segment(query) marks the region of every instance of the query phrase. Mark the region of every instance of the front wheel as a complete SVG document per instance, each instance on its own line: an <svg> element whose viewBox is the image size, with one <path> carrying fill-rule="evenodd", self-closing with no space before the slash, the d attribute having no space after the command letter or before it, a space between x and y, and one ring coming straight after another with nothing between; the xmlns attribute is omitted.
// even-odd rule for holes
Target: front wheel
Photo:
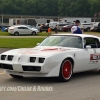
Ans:
<svg viewBox="0 0 100 100"><path fill-rule="evenodd" d="M90 30L89 26L87 29L88 33Z"/></svg>
<svg viewBox="0 0 100 100"><path fill-rule="evenodd" d="M10 74L11 77L16 78L23 78L23 76L16 75Z"/></svg>
<svg viewBox="0 0 100 100"><path fill-rule="evenodd" d="M36 32L34 31L33 30L32 35L36 35Z"/></svg>
<svg viewBox="0 0 100 100"><path fill-rule="evenodd" d="M20 34L17 32L15 32L14 35L17 36Z"/></svg>
<svg viewBox="0 0 100 100"><path fill-rule="evenodd" d="M59 75L59 80L65 82L69 81L71 79L73 72L73 65L70 59L66 59L62 62Z"/></svg>

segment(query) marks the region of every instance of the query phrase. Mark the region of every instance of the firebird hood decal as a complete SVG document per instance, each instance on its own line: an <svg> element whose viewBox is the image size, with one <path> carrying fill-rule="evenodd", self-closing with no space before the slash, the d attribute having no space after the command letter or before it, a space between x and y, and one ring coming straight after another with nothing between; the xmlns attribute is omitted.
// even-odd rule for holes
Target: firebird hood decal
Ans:
<svg viewBox="0 0 100 100"><path fill-rule="evenodd" d="M32 54L33 55L43 55L48 56L49 55L58 53L66 51L73 50L77 49L78 48L74 48L60 47L52 47L42 46L38 46L34 48L28 48L16 49L5 52L6 54L19 55L23 55L21 54L26 55L24 54L28 55Z"/></svg>
<svg viewBox="0 0 100 100"><path fill-rule="evenodd" d="M35 48L31 49L33 48L29 49L19 50L18 53L23 54L45 54L45 55L49 54L56 53L68 50L69 50L71 49L63 48L58 48L52 47L49 47L45 48Z"/></svg>

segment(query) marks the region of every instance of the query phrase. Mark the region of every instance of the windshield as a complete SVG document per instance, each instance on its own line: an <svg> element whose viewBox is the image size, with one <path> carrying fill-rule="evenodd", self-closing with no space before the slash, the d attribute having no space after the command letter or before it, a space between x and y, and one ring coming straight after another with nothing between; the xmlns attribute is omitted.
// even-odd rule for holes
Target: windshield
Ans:
<svg viewBox="0 0 100 100"><path fill-rule="evenodd" d="M79 48L83 48L82 42L82 38L78 36L67 36L69 35L62 36L58 35L60 36L50 36L45 39L39 46L57 46L66 47Z"/></svg>

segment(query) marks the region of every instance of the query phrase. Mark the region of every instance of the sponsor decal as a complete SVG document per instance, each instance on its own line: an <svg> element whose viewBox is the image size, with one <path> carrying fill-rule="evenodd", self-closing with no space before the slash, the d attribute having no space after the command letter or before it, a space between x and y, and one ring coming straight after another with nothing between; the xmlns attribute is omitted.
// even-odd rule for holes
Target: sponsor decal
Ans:
<svg viewBox="0 0 100 100"><path fill-rule="evenodd" d="M100 54L90 54L90 60L100 60Z"/></svg>

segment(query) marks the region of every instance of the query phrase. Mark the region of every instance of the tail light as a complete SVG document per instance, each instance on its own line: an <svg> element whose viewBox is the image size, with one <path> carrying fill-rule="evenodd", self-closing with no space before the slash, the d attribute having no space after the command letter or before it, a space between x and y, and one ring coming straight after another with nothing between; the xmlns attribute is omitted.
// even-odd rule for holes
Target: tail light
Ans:
<svg viewBox="0 0 100 100"><path fill-rule="evenodd" d="M10 30L13 30L15 28L10 28Z"/></svg>

